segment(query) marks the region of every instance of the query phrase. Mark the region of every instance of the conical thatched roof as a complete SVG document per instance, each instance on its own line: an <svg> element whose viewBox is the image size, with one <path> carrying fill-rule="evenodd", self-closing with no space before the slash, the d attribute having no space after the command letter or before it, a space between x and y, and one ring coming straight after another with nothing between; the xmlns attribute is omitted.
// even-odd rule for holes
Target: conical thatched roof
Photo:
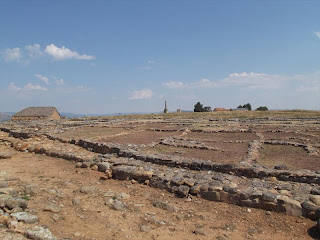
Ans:
<svg viewBox="0 0 320 240"><path fill-rule="evenodd" d="M56 108L54 107L29 107L25 109L15 114L14 113L14 117L49 117L53 115L55 111L58 112Z"/></svg>

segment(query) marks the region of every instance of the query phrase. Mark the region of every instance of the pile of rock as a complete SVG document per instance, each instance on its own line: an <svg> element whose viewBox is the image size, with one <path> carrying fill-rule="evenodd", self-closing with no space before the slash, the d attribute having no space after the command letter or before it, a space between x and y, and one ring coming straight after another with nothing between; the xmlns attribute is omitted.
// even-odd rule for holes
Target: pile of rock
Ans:
<svg viewBox="0 0 320 240"><path fill-rule="evenodd" d="M39 221L38 217L29 211L28 212L28 207L27 198L25 194L22 198L14 188L10 187L7 180L10 177L4 172L0 172L0 227L5 228L7 231L0 233L0 237L3 239L26 239L49 240L57 240L46 226L38 226ZM30 193L32 188L30 186L26 186L26 190L25 193Z"/></svg>

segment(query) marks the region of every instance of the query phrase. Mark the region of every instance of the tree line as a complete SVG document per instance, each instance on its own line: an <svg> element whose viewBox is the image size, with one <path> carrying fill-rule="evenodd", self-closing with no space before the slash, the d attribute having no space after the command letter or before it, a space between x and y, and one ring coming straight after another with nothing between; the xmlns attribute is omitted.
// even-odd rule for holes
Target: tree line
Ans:
<svg viewBox="0 0 320 240"><path fill-rule="evenodd" d="M203 106L204 105L199 102L197 102L194 106L194 112L210 112L212 111L210 106L203 107ZM246 109L250 111L252 110L252 107L250 103L248 103L246 104L240 105L236 108L239 109ZM268 108L265 106L261 106L257 108L256 111L268 111Z"/></svg>

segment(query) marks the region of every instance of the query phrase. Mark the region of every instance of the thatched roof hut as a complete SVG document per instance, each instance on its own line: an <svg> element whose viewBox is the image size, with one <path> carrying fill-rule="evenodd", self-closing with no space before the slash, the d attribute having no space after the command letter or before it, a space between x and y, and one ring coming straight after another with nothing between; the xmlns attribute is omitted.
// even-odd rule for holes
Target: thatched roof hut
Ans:
<svg viewBox="0 0 320 240"><path fill-rule="evenodd" d="M29 107L13 115L12 120L49 120L60 119L61 117L59 113L55 107Z"/></svg>

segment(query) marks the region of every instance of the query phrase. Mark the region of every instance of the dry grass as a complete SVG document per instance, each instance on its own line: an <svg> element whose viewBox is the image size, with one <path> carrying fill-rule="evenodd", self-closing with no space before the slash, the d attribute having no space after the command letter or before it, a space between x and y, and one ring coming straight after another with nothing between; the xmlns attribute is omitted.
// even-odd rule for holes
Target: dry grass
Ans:
<svg viewBox="0 0 320 240"><path fill-rule="evenodd" d="M238 111L216 112L204 112L196 113L192 112L188 113L179 113L157 114L147 114L125 115L110 116L96 117L89 117L85 119L133 119L137 118L144 119L157 119L161 120L176 119L194 119L198 118L207 119L216 119L223 118L221 119L238 118L242 119L249 118L247 119L262 118L320 118L320 111L306 110L285 110L281 111Z"/></svg>

